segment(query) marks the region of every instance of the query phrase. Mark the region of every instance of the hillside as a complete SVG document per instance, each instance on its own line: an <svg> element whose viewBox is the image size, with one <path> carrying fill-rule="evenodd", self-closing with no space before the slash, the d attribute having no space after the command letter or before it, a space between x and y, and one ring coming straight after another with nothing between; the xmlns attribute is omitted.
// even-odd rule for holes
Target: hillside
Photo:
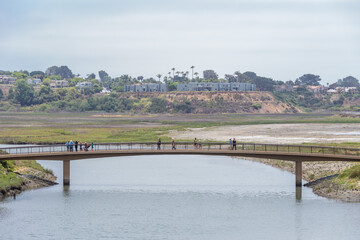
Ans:
<svg viewBox="0 0 360 240"><path fill-rule="evenodd" d="M295 113L302 112L301 110L290 103L285 103L275 99L274 95L270 92L178 92L156 93L125 93L120 96L120 98L126 98L140 104L134 104L134 111L153 112L153 107L158 107L159 112L172 112L195 113L276 113ZM158 103L162 106L154 106L154 98L163 99Z"/></svg>

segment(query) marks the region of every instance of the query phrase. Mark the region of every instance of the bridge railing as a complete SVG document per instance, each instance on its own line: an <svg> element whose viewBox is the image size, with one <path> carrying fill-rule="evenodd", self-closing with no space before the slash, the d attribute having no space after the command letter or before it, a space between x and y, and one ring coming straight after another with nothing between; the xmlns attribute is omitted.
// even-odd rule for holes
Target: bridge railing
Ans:
<svg viewBox="0 0 360 240"><path fill-rule="evenodd" d="M191 150L195 151L202 150L222 150L245 151L254 151L279 152L308 153L342 155L356 155L360 156L360 148L345 148L322 146L298 145L271 144L249 143L244 143L240 142L236 144L236 150L232 148L229 143L221 142L203 142L194 147L193 142L176 142L175 146L177 150ZM157 142L124 142L122 143L95 143L86 150L91 151L101 151L124 150L157 150ZM16 154L47 153L64 152L71 151L65 144L58 144L56 145L38 145L34 146L12 147L0 148L0 154ZM160 146L161 150L171 150L172 146L171 142L164 142ZM76 152L75 146L73 146L72 151ZM85 149L84 145L82 145L83 152ZM80 151L80 145L78 145L78 151Z"/></svg>

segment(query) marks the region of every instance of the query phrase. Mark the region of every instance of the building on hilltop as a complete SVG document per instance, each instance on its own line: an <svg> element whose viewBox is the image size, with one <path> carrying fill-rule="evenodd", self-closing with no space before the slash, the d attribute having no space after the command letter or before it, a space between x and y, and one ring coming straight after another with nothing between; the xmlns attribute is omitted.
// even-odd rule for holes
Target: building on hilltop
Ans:
<svg viewBox="0 0 360 240"><path fill-rule="evenodd" d="M256 91L256 86L255 84L247 83L238 83L234 82L228 83L224 83L198 82L193 83L178 84L177 87L177 91Z"/></svg>
<svg viewBox="0 0 360 240"><path fill-rule="evenodd" d="M42 83L41 79L35 78L34 79L28 78L27 80L28 84L37 86L41 84L42 84Z"/></svg>
<svg viewBox="0 0 360 240"><path fill-rule="evenodd" d="M146 83L142 84L124 85L124 91L127 92L167 92L167 89L166 84L148 83Z"/></svg>
<svg viewBox="0 0 360 240"><path fill-rule="evenodd" d="M66 80L51 80L50 87L53 88L61 88L68 87L69 85L68 81Z"/></svg>
<svg viewBox="0 0 360 240"><path fill-rule="evenodd" d="M10 76L6 75L0 75L0 83L3 84L13 84L15 83L17 78L15 77Z"/></svg>
<svg viewBox="0 0 360 240"><path fill-rule="evenodd" d="M76 84L76 87L80 89L84 88L85 87L93 88L92 87L92 83L90 82L80 82Z"/></svg>
<svg viewBox="0 0 360 240"><path fill-rule="evenodd" d="M324 92L325 92L325 87L320 85L316 86L307 86L307 89L315 94L320 94Z"/></svg>

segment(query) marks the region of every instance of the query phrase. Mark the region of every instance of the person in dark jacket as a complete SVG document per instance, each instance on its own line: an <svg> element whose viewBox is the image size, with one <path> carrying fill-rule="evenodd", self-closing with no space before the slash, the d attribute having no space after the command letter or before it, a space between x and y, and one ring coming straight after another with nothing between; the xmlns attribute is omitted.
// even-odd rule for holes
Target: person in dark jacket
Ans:
<svg viewBox="0 0 360 240"><path fill-rule="evenodd" d="M233 144L232 150L236 150L236 140L234 137L232 142Z"/></svg>
<svg viewBox="0 0 360 240"><path fill-rule="evenodd" d="M175 143L175 141L173 137L172 139L172 150L176 150Z"/></svg>
<svg viewBox="0 0 360 240"><path fill-rule="evenodd" d="M77 153L78 149L78 141L75 141L75 150Z"/></svg>
<svg viewBox="0 0 360 240"><path fill-rule="evenodd" d="M159 137L157 144L157 150L161 150L161 140Z"/></svg>

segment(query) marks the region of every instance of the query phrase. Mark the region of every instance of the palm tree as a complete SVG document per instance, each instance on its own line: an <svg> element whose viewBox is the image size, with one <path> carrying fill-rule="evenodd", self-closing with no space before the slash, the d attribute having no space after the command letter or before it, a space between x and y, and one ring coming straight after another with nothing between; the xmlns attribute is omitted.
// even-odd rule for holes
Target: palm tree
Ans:
<svg viewBox="0 0 360 240"><path fill-rule="evenodd" d="M180 71L177 71L176 74L179 75L180 73Z"/></svg>
<svg viewBox="0 0 360 240"><path fill-rule="evenodd" d="M195 72L194 74L197 79L198 73L199 72Z"/></svg>
<svg viewBox="0 0 360 240"><path fill-rule="evenodd" d="M190 67L192 71L192 78L193 80L194 70L195 66L192 66Z"/></svg>
<svg viewBox="0 0 360 240"><path fill-rule="evenodd" d="M159 78L159 81L161 81L161 79L162 75L160 74L158 74L155 76Z"/></svg>
<svg viewBox="0 0 360 240"><path fill-rule="evenodd" d="M171 69L173 72L173 78L174 76L175 68L174 67Z"/></svg>

